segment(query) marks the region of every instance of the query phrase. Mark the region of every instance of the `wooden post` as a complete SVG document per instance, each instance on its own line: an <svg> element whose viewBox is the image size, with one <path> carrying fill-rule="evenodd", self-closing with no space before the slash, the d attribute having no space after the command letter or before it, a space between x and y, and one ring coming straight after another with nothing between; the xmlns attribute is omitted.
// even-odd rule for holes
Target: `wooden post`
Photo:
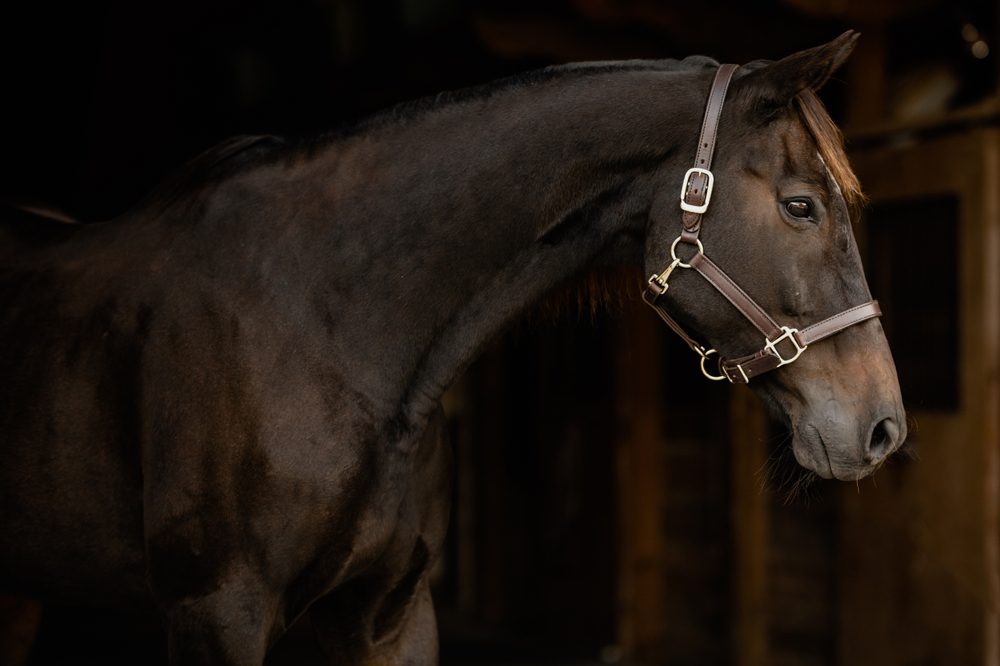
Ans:
<svg viewBox="0 0 1000 666"><path fill-rule="evenodd" d="M663 402L660 372L661 351L656 318L650 316L641 303L632 303L619 319L616 348L616 411L618 435L615 448L617 461L620 537L618 615L619 644L628 658L649 659L662 654L665 630L664 597L665 593L663 514L665 485L664 450L661 420Z"/></svg>
<svg viewBox="0 0 1000 666"><path fill-rule="evenodd" d="M983 523L985 555L984 559L987 603L984 621L984 664L1000 665L1000 187L1000 133L994 130L986 136L982 167L983 181L986 185L982 200L983 232L983 291L978 307L983 311L982 330L984 336L981 362L976 367L983 386L984 412L982 416L986 464L984 469L983 484L985 510Z"/></svg>
<svg viewBox="0 0 1000 666"><path fill-rule="evenodd" d="M42 607L39 602L4 595L0 595L0 662L9 666L23 666L28 664L34 642L37 636L41 622Z"/></svg>
<svg viewBox="0 0 1000 666"><path fill-rule="evenodd" d="M732 540L732 622L733 664L737 666L765 666L770 663L768 657L768 583L769 499L763 488L760 473L767 460L767 420L759 399L743 387L739 387L732 392L730 418L733 429L731 436Z"/></svg>
<svg viewBox="0 0 1000 666"><path fill-rule="evenodd" d="M873 201L919 200L932 195L955 196L958 202L957 239L957 320L948 324L958 332L957 405L952 409L921 410L910 405L911 435L919 457L911 463L894 462L872 479L844 489L841 506L840 659L843 664L875 663L887 666L921 663L997 665L1000 661L1000 496L1000 217L1000 131L983 129L933 139L909 147L877 149L854 154L854 164ZM907 252L907 227L900 226L890 252ZM928 270L939 270L937 258L931 252L926 259ZM906 275L893 274L891 279L906 280Z"/></svg>
<svg viewBox="0 0 1000 666"><path fill-rule="evenodd" d="M850 89L849 104L847 110L846 127L850 130L857 130L883 123L887 115L886 100L886 39L883 24L877 23L868 23L861 28L862 38L858 40L856 51L848 61L848 77Z"/></svg>

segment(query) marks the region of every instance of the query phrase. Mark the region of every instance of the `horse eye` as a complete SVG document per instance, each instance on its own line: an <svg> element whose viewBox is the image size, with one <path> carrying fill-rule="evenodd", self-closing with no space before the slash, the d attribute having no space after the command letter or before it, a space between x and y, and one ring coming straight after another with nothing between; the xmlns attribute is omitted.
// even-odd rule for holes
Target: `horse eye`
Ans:
<svg viewBox="0 0 1000 666"><path fill-rule="evenodd" d="M793 199L784 202L785 208L788 213L795 218L806 219L810 218L812 214L812 203L807 199Z"/></svg>

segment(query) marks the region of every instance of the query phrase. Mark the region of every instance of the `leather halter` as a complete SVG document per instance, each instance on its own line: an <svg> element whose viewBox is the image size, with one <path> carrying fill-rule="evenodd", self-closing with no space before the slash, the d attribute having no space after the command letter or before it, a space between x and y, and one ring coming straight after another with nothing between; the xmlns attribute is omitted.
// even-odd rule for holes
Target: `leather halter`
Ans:
<svg viewBox="0 0 1000 666"><path fill-rule="evenodd" d="M707 102L694 166L685 173L680 196L680 206L682 210L682 232L670 247L672 261L663 271L650 277L642 296L643 300L656 311L663 321L699 355L703 374L711 380L728 380L732 383L747 383L754 377L795 361L812 344L834 335L854 325L882 315L878 303L874 300L855 306L800 330L792 327L780 325L721 269L706 256L699 236L703 215L708 209L716 180L710 169L716 141L719 122L727 90L738 65L724 64L717 70ZM764 345L758 352L738 358L718 358L719 375L710 374L705 365L710 356L717 353L715 349L707 349L693 339L657 301L669 288L668 279L676 268L693 269L703 277L764 335ZM679 243L694 245L697 251L686 263L676 253Z"/></svg>

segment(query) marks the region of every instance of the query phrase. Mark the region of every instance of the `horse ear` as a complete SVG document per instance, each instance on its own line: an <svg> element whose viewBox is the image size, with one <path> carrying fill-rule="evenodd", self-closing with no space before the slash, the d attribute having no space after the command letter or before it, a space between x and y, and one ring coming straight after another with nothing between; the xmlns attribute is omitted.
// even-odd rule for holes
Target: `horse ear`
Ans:
<svg viewBox="0 0 1000 666"><path fill-rule="evenodd" d="M738 80L737 86L743 94L751 98L753 106L772 115L775 110L787 108L795 97L806 89L817 91L823 86L834 72L843 65L854 49L859 33L849 30L827 44L795 53L779 61L768 64L752 63L747 67L753 69Z"/></svg>

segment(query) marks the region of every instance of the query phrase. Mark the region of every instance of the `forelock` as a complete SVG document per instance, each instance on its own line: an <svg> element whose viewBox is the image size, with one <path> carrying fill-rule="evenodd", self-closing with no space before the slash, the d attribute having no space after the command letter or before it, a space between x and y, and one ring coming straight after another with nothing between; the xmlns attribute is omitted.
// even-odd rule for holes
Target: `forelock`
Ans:
<svg viewBox="0 0 1000 666"><path fill-rule="evenodd" d="M815 141L821 159L831 174L850 211L852 220L856 220L866 202L866 198L863 192L859 181L851 166L844 148L843 136L840 130L832 120L815 93L807 89L799 94L795 100L795 105L801 119Z"/></svg>

